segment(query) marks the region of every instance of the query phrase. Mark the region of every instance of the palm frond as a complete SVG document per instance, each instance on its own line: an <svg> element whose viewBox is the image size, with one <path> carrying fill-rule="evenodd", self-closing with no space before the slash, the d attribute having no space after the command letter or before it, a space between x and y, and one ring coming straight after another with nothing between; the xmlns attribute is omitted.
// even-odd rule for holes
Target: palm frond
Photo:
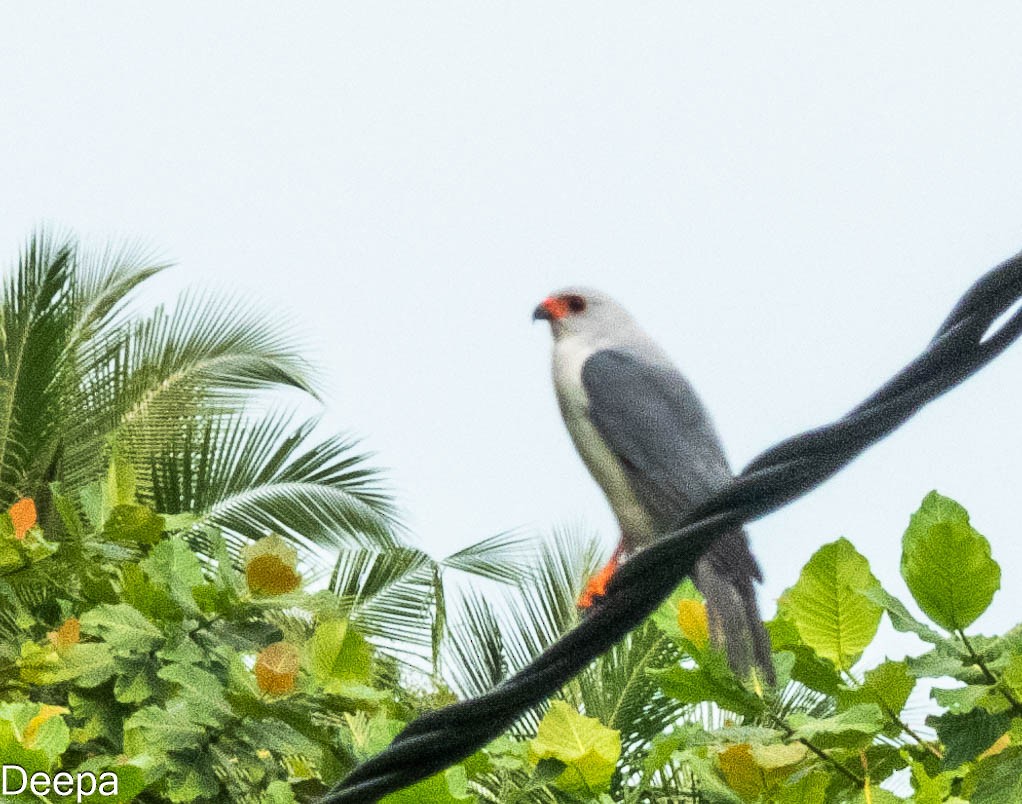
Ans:
<svg viewBox="0 0 1022 804"><path fill-rule="evenodd" d="M534 538L513 530L496 534L448 556L441 561L441 565L444 569L460 571L477 577L508 584L523 585L528 583L533 574Z"/></svg>
<svg viewBox="0 0 1022 804"><path fill-rule="evenodd" d="M525 665L579 621L576 600L583 582L597 565L602 551L598 538L576 528L555 529L547 538L526 538L516 534L501 534L482 543L478 556L513 555L516 566L504 572L479 573L488 579L501 581L484 590L451 586L451 619L442 654L445 676L455 690L464 695L478 695ZM523 717L517 730L526 734L538 724L538 713L532 711ZM517 575L514 587L506 586L506 579Z"/></svg>
<svg viewBox="0 0 1022 804"><path fill-rule="evenodd" d="M445 665L452 689L462 697L475 697L491 690L508 676L508 670L505 644L500 624L488 599L484 594L471 589L465 591L459 601L457 625L452 626L451 638L447 642L449 653Z"/></svg>
<svg viewBox="0 0 1022 804"><path fill-rule="evenodd" d="M5 507L18 496L28 493L41 479L52 460L71 378L63 360L73 320L69 289L75 244L70 240L40 232L31 237L21 256L16 269L5 285L0 303L0 503Z"/></svg>
<svg viewBox="0 0 1022 804"><path fill-rule="evenodd" d="M107 441L114 434L122 448L134 456L147 456L183 434L200 419L241 412L255 391L289 386L314 396L308 363L300 356L295 345L274 326L272 318L258 314L249 307L213 298L186 294L172 312L161 306L149 318L97 334L78 350L78 365L82 377L80 394L74 405L81 414L69 435L64 480L69 487L77 487L95 475L106 454ZM105 301L97 303L94 313L99 316L114 294L111 287ZM114 284L131 284L131 277L115 277Z"/></svg>
<svg viewBox="0 0 1022 804"><path fill-rule="evenodd" d="M106 328L116 324L133 291L144 282L169 267L169 263L157 259L146 249L136 243L117 245L110 243L99 249L76 248L75 280L71 286L76 319L69 345L72 350L103 332Z"/></svg>
<svg viewBox="0 0 1022 804"><path fill-rule="evenodd" d="M397 525L390 498L382 487L379 472L367 466L368 456L355 450L356 442L339 436L308 444L318 420L311 419L294 426L292 414L280 413L254 421L241 414L215 416L186 423L183 431L150 455L148 470L154 507L165 513L190 512L198 516L196 527L211 525L221 528L229 545L234 549L274 531L309 551L316 547L393 549L400 546L394 532Z"/></svg>
<svg viewBox="0 0 1022 804"><path fill-rule="evenodd" d="M335 563L330 583L331 590L354 608L376 597L422 568L433 565L430 557L416 548L404 546L393 546L383 550L376 548L341 548Z"/></svg>
<svg viewBox="0 0 1022 804"><path fill-rule="evenodd" d="M249 391L288 385L317 398L310 376L310 367L299 351L296 343L275 326L273 317L239 300L227 300L210 295L185 293L170 313L161 305L149 318L137 323L123 344L125 362L132 368L129 378L144 369L163 378L159 387L137 381L126 384L126 390L134 391L135 406L125 412L126 419L144 415L144 409L151 397L171 391L177 385L200 385L212 393L235 398L231 391Z"/></svg>
<svg viewBox="0 0 1022 804"><path fill-rule="evenodd" d="M576 528L555 528L548 537L539 540L534 565L535 573L529 582L521 585L515 598L518 602L510 615L516 630L516 639L509 642L512 664L516 669L525 664L578 623L577 600L585 581L599 565L603 551L602 543L595 535Z"/></svg>
<svg viewBox="0 0 1022 804"><path fill-rule="evenodd" d="M364 634L373 640L378 647L421 670L432 664L434 643L432 629L437 601L432 561L423 561L416 567L403 574L353 610L352 619Z"/></svg>

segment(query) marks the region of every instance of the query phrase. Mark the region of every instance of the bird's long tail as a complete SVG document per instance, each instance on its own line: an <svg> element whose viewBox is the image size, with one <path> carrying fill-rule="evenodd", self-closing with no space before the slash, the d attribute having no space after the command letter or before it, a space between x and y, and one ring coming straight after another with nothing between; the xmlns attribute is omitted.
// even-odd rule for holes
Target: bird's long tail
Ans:
<svg viewBox="0 0 1022 804"><path fill-rule="evenodd" d="M761 579L760 571L750 551L744 532L739 530L721 537L696 565L693 580L706 602L711 642L725 651L731 669L740 677L746 677L752 668L756 668L761 679L770 685L775 682L770 642L759 612L753 582Z"/></svg>

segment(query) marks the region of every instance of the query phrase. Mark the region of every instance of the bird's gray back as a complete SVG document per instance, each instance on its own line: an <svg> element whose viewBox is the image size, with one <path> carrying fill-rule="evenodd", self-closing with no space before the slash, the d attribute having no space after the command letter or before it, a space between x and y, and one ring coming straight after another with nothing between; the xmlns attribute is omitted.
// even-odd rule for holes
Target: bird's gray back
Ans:
<svg viewBox="0 0 1022 804"><path fill-rule="evenodd" d="M688 382L676 368L659 354L624 346L598 350L589 355L582 366L581 381L587 398L589 419L624 467L634 494L662 529L670 528L681 518L727 483L731 476L720 442L703 406Z"/></svg>

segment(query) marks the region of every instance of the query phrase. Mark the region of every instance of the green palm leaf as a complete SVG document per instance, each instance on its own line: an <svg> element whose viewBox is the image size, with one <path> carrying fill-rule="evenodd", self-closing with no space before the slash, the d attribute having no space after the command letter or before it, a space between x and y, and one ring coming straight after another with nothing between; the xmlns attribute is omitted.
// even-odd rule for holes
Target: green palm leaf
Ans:
<svg viewBox="0 0 1022 804"><path fill-rule="evenodd" d="M291 415L284 413L253 421L237 413L187 422L180 433L149 459L153 506L168 514L189 512L197 516L196 529L206 525L221 528L229 545L236 549L251 540L275 532L310 551L317 547L393 549L399 545L394 534L395 520L390 498L381 487L379 473L367 466L368 456L355 451L356 442L337 436L309 445L316 418L293 426Z"/></svg>
<svg viewBox="0 0 1022 804"><path fill-rule="evenodd" d="M76 320L69 343L72 350L95 337L116 321L118 316L127 306L132 292L141 284L167 268L169 264L158 260L139 244L120 246L109 244L97 252L76 247L74 279L71 288Z"/></svg>
<svg viewBox="0 0 1022 804"><path fill-rule="evenodd" d="M518 531L506 531L483 540L448 556L442 560L441 564L445 569L463 572L477 577L508 584L522 585L532 576L534 549L531 538L526 538Z"/></svg>
<svg viewBox="0 0 1022 804"><path fill-rule="evenodd" d="M494 684L522 667L578 622L576 600L585 579L598 565L600 546L596 538L577 529L556 529L548 539L502 534L484 542L478 551L461 551L473 556L514 555L515 566L504 571L484 571L475 573L483 577L503 580L514 575L518 578L512 587L494 585L493 589L479 590L454 588L456 604L450 606L452 620L444 646L443 667L453 689L461 695L474 696L491 689ZM538 722L533 712L522 720L526 732Z"/></svg>
<svg viewBox="0 0 1022 804"><path fill-rule="evenodd" d="M73 265L73 245L41 233L29 241L14 272L5 285L0 310L0 504L5 506L30 490L43 475L52 460L63 414L63 406L71 380L64 358L69 335L73 326L73 310L68 287Z"/></svg>
<svg viewBox="0 0 1022 804"><path fill-rule="evenodd" d="M308 366L289 339L280 333L273 320L255 313L248 307L209 297L185 295L171 314L161 306L150 316L94 338L81 350L82 391L75 407L85 412L79 427L72 431L66 462L68 483L73 487L96 474L106 453L104 441L114 434L120 446L138 463L170 441L178 438L198 420L227 413L239 413L255 391L278 387L291 387L313 395Z"/></svg>

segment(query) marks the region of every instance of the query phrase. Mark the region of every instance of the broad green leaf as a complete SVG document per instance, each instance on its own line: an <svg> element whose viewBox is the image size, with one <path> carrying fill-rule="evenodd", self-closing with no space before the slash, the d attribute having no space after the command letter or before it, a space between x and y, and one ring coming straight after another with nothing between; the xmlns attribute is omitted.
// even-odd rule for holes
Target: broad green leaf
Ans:
<svg viewBox="0 0 1022 804"><path fill-rule="evenodd" d="M0 707L0 758L3 765L12 765L20 767L30 776L33 772L49 770L52 763L46 752L40 749L30 749L25 747L19 738L20 731L12 720L4 716L3 709ZM11 771L11 785L20 786L20 776Z"/></svg>
<svg viewBox="0 0 1022 804"><path fill-rule="evenodd" d="M57 716L50 716L44 711L36 718L43 718L33 732L33 722L29 723L29 729L24 736L24 742L29 749L43 751L53 763L67 750L70 743L70 731L63 717ZM48 707L44 706L44 710Z"/></svg>
<svg viewBox="0 0 1022 804"><path fill-rule="evenodd" d="M894 628L902 633L914 633L921 639L932 644L940 644L947 642L947 638L915 619L901 601L878 585L864 591L865 596L885 609Z"/></svg>
<svg viewBox="0 0 1022 804"><path fill-rule="evenodd" d="M198 646L192 638L185 634L178 634L156 653L157 657L164 662L178 664L197 664L204 663L208 658L208 653Z"/></svg>
<svg viewBox="0 0 1022 804"><path fill-rule="evenodd" d="M192 748L204 735L203 726L191 720L183 703L172 701L165 707L148 706L137 711L124 722L124 744L125 752L129 757L159 751L163 752L176 751Z"/></svg>
<svg viewBox="0 0 1022 804"><path fill-rule="evenodd" d="M909 764L909 758L903 747L904 744L880 739L863 748L857 757L848 757L852 761L848 766L854 769L861 770L864 764L874 782L879 784L882 780L887 779L896 772L908 768ZM855 763L858 759L857 769Z"/></svg>
<svg viewBox="0 0 1022 804"><path fill-rule="evenodd" d="M911 766L912 782L915 793L915 804L941 804L950 795L953 778L953 774L946 772L941 772L931 777L924 765L918 762L913 762Z"/></svg>
<svg viewBox="0 0 1022 804"><path fill-rule="evenodd" d="M47 764L51 764L66 751L70 743L70 733L62 715L70 713L67 708L47 704L29 703L2 703L0 707L0 723L9 723L13 728L13 733L21 748L31 752L41 752L47 759ZM0 757L6 759L0 747Z"/></svg>
<svg viewBox="0 0 1022 804"><path fill-rule="evenodd" d="M680 625L678 616L679 606L685 601L702 601L703 599L691 579L686 578L657 609L650 618L660 629L682 647L687 649L689 641Z"/></svg>
<svg viewBox="0 0 1022 804"><path fill-rule="evenodd" d="M340 692L343 683L365 682L370 677L372 653L370 646L354 629L348 627L347 621L334 619L319 623L307 645L308 666L313 676L328 692Z"/></svg>
<svg viewBox="0 0 1022 804"><path fill-rule="evenodd" d="M620 731L605 727L598 719L584 716L564 701L554 699L540 723L535 737L530 744L530 752L535 760L555 759L565 764L565 769L555 782L556 786L572 794L592 795L607 789L621 751Z"/></svg>
<svg viewBox="0 0 1022 804"><path fill-rule="evenodd" d="M831 717L823 718L816 718L800 712L792 713L787 720L793 728L792 737L829 745L836 744L846 744L849 740L853 745L861 742L860 736L870 739L881 729L884 723L884 717L878 704L857 704Z"/></svg>
<svg viewBox="0 0 1022 804"><path fill-rule="evenodd" d="M860 790L855 796L847 800L847 804L898 804L907 803L906 799L900 797L890 791L876 785L876 783L871 783L868 791L864 790Z"/></svg>
<svg viewBox="0 0 1022 804"><path fill-rule="evenodd" d="M153 582L168 589L173 598L186 612L197 613L198 611L192 591L195 587L203 584L205 580L198 558L179 535L166 539L158 544L140 564Z"/></svg>
<svg viewBox="0 0 1022 804"><path fill-rule="evenodd" d="M975 789L970 798L971 804L1004 804L1022 801L1022 753L1004 754L983 762L974 770L973 778Z"/></svg>
<svg viewBox="0 0 1022 804"><path fill-rule="evenodd" d="M79 497L84 515L90 525L97 530L102 530L108 511L104 511L104 482L96 481L84 486L79 493Z"/></svg>
<svg viewBox="0 0 1022 804"><path fill-rule="evenodd" d="M706 652L700 657L702 664L692 668L677 666L662 670L648 670L647 673L655 679L665 694L684 704L692 704L711 701L725 709L751 718L762 712L764 705L763 701L744 687L728 669L724 658L717 652Z"/></svg>
<svg viewBox="0 0 1022 804"><path fill-rule="evenodd" d="M780 660L780 655L787 654L792 657L791 661L790 678L827 695L836 695L841 683L841 676L832 661L822 658L814 650L804 643L794 623L779 615L765 624L770 637L776 665ZM783 684L782 673L778 672L778 689Z"/></svg>
<svg viewBox="0 0 1022 804"><path fill-rule="evenodd" d="M165 524L163 518L144 506L136 505L117 505L110 513L104 525L103 536L111 540L128 544L138 544L149 545L156 544L162 537Z"/></svg>
<svg viewBox="0 0 1022 804"><path fill-rule="evenodd" d="M935 688L931 689L931 696L942 707L955 714L963 714L974 709L987 699L993 692L991 687L984 685L966 685L955 689Z"/></svg>
<svg viewBox="0 0 1022 804"><path fill-rule="evenodd" d="M1008 658L1007 662L1001 674L1001 681L1017 696L1022 694L1022 654L1017 654Z"/></svg>
<svg viewBox="0 0 1022 804"><path fill-rule="evenodd" d="M508 735L503 735L490 743L481 752L484 756L483 771L490 769L518 771L519 770L526 770L529 765L529 747L527 741L514 738ZM474 773L473 767L480 752L465 760L467 771Z"/></svg>
<svg viewBox="0 0 1022 804"><path fill-rule="evenodd" d="M950 631L961 630L973 623L987 608L1000 585L1000 568L992 558L989 542L970 525L968 513L957 502L931 491L911 519L903 538L901 572L913 596L920 607L935 623Z"/></svg>
<svg viewBox="0 0 1022 804"><path fill-rule="evenodd" d="M982 682L984 679L981 672L975 665L973 661L960 647L949 640L945 640L938 644L930 651L919 656L906 658L907 667L916 678L948 676L968 682Z"/></svg>
<svg viewBox="0 0 1022 804"><path fill-rule="evenodd" d="M838 699L840 708L845 709L858 704L873 703L878 704L884 712L893 719L898 719L915 685L915 678L911 675L905 662L894 662L889 660L866 672L862 684L854 689L846 689L839 693ZM900 733L901 727L895 726Z"/></svg>
<svg viewBox="0 0 1022 804"><path fill-rule="evenodd" d="M94 687L109 679L116 669L110 647L104 643L80 643L73 645L61 655L52 646L42 647L32 642L27 642L22 645L20 665L20 675L24 681L34 684L55 684L73 680L81 687Z"/></svg>
<svg viewBox="0 0 1022 804"><path fill-rule="evenodd" d="M676 753L676 759L694 778L699 791L708 801L714 804L743 804L743 800L723 782L714 764L704 756L702 751L687 749Z"/></svg>
<svg viewBox="0 0 1022 804"><path fill-rule="evenodd" d="M208 761L198 762L193 760L182 762L173 762L164 781L167 798L172 802L190 802L198 800L204 801L215 800L219 798L220 786Z"/></svg>
<svg viewBox="0 0 1022 804"><path fill-rule="evenodd" d="M156 692L156 674L147 656L143 661L121 659L117 661L117 673L114 686L114 696L117 701L124 703L141 703L153 696Z"/></svg>
<svg viewBox="0 0 1022 804"><path fill-rule="evenodd" d="M719 753L716 758L722 776L732 790L747 801L756 800L770 788L767 776L752 757L749 744L742 743L729 746Z"/></svg>
<svg viewBox="0 0 1022 804"><path fill-rule="evenodd" d="M178 697L185 702L189 716L194 722L210 726L219 725L232 716L233 712L224 693L223 684L215 675L197 666L185 664L172 663L160 668L157 674L160 678L178 686Z"/></svg>
<svg viewBox="0 0 1022 804"><path fill-rule="evenodd" d="M80 620L81 631L102 638L114 651L137 652L149 652L161 642L163 637L158 628L139 611L132 606L123 604L105 604L98 606L83 614Z"/></svg>
<svg viewBox="0 0 1022 804"><path fill-rule="evenodd" d="M118 704L107 696L98 699L92 696L87 697L76 691L71 691L68 696L68 704L72 711L73 721L81 724L71 730L71 739L77 743L85 743L99 738L110 741L110 744L118 744L120 740L121 712Z"/></svg>
<svg viewBox="0 0 1022 804"><path fill-rule="evenodd" d="M296 800L292 788L287 782L281 780L277 780L270 783L259 799L259 804L295 804Z"/></svg>
<svg viewBox="0 0 1022 804"><path fill-rule="evenodd" d="M864 592L879 585L866 560L847 539L842 538L819 549L805 566L796 585L785 593L783 607L785 616L793 621L806 645L843 670L852 666L875 635L882 612L881 607L865 596Z"/></svg>
<svg viewBox="0 0 1022 804"><path fill-rule="evenodd" d="M18 542L0 537L0 575L21 567L25 561L22 555L22 550Z"/></svg>
<svg viewBox="0 0 1022 804"><path fill-rule="evenodd" d="M66 668L70 671L78 686L88 688L95 687L104 682L115 672L116 666L108 645L101 643L80 643L71 647L63 657Z"/></svg>
<svg viewBox="0 0 1022 804"><path fill-rule="evenodd" d="M121 450L115 445L113 448L104 489L104 497L107 509L111 510L119 506L130 506L136 503L136 484L134 468L124 456Z"/></svg>
<svg viewBox="0 0 1022 804"><path fill-rule="evenodd" d="M97 791L93 800L108 802L112 804L125 804L136 801L139 795L149 783L147 768L151 761L132 760L122 756L95 755L76 766L74 773L92 772L97 777ZM117 775L117 797L103 797L99 791L108 789L99 780L107 781L108 777L101 776L111 772ZM54 801L76 801L74 796L66 799L55 798ZM83 798L83 802L88 802L90 798Z"/></svg>
<svg viewBox="0 0 1022 804"><path fill-rule="evenodd" d="M753 800L775 788L789 776L808 754L808 749L800 743L779 743L766 746L741 743L730 745L716 757L723 776L733 790L746 800Z"/></svg>
<svg viewBox="0 0 1022 804"><path fill-rule="evenodd" d="M123 602L136 608L154 622L165 623L178 623L184 618L184 611L164 587L158 586L151 581L138 564L126 564L121 569L121 593Z"/></svg>
<svg viewBox="0 0 1022 804"><path fill-rule="evenodd" d="M306 758L322 776L326 780L334 771L332 753L329 748L330 741L326 733L314 733L305 716L285 718L281 711L257 703L259 720L245 720L236 729L237 737L256 751L268 750L281 757L297 754ZM238 715L245 715L241 706Z"/></svg>
<svg viewBox="0 0 1022 804"><path fill-rule="evenodd" d="M460 765L455 766L432 776L412 786L391 794L380 800L380 804L423 804L428 801L432 804L465 804L477 801L476 797L469 792L464 768Z"/></svg>
<svg viewBox="0 0 1022 804"><path fill-rule="evenodd" d="M1010 712L991 714L982 709L976 708L964 714L945 713L939 717L927 717L927 724L934 728L945 747L943 763L946 769L956 768L965 762L973 760L990 747L1010 728L1012 719Z"/></svg>
<svg viewBox="0 0 1022 804"><path fill-rule="evenodd" d="M750 752L757 765L767 771L775 771L792 767L800 762L808 756L808 748L800 743L776 743L760 745L750 744Z"/></svg>
<svg viewBox="0 0 1022 804"><path fill-rule="evenodd" d="M772 804L826 804L826 792L831 780L828 773L813 771L794 780L789 780L772 793L770 800Z"/></svg>

